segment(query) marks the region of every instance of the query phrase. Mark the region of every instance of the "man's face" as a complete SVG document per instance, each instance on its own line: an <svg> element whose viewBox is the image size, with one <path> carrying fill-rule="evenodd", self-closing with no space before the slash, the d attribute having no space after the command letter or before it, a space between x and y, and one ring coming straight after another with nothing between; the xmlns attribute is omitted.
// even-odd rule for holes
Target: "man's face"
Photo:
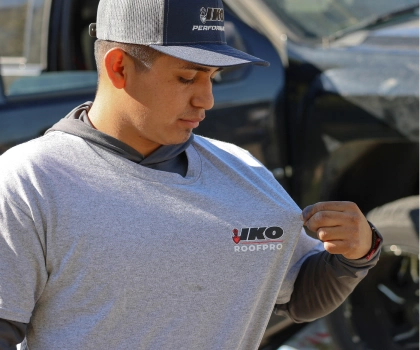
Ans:
<svg viewBox="0 0 420 350"><path fill-rule="evenodd" d="M205 110L211 109L214 103L212 91L212 80L220 69L198 65L165 55L161 55L155 60L150 70L145 72L132 70L127 78L126 91L129 96L128 103L125 109L126 113L120 126L125 129L123 133L124 137L123 141L131 145L138 145L137 149L146 149L142 152L146 155L152 152L162 145L179 144L188 140L192 132L205 117Z"/></svg>

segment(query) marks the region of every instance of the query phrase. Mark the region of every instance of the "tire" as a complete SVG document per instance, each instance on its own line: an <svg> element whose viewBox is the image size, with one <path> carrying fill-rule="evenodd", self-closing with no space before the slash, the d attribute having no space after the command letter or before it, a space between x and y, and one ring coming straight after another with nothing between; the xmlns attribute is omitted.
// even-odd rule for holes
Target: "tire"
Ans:
<svg viewBox="0 0 420 350"><path fill-rule="evenodd" d="M377 228L384 238L384 242L379 262L360 283L344 303L326 318L327 326L337 348L341 350L390 350L419 349L419 218L419 196L404 198L377 208L368 213L367 217Z"/></svg>

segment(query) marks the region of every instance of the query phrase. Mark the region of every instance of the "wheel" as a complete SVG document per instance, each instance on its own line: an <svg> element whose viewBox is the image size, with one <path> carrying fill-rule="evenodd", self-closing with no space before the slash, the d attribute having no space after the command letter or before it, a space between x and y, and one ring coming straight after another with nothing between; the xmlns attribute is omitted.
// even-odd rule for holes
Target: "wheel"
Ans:
<svg viewBox="0 0 420 350"><path fill-rule="evenodd" d="M380 259L377 265L359 285L344 303L326 318L326 322L332 337L338 348L342 350L388 350L419 349L419 202L419 196L413 196L396 201L377 208L368 213L367 217L377 228L384 238L384 243Z"/></svg>

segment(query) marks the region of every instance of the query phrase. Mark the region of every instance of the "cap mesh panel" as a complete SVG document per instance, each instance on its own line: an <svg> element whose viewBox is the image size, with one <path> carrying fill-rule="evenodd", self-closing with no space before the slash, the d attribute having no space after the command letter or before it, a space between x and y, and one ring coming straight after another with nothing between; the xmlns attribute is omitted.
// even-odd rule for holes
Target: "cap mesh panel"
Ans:
<svg viewBox="0 0 420 350"><path fill-rule="evenodd" d="M101 0L98 7L97 20L97 35L98 39L108 40L127 43L142 44L160 44L163 42L164 10L164 0L144 0L140 2L133 0Z"/></svg>

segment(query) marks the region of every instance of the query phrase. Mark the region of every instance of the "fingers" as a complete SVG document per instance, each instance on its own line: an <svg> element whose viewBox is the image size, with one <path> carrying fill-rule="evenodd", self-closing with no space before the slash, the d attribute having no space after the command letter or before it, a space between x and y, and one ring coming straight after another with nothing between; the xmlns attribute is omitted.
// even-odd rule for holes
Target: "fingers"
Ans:
<svg viewBox="0 0 420 350"><path fill-rule="evenodd" d="M332 254L341 254L347 257L352 258L358 258L364 255L360 250L363 244L363 240L355 226L336 226L334 227L325 227L319 228L316 232L319 239L323 242L325 250Z"/></svg>
<svg viewBox="0 0 420 350"><path fill-rule="evenodd" d="M319 211L314 213L304 224L307 228L313 232L317 232L321 228L325 228L338 227L342 229L349 228L356 228L359 226L359 222L363 217L358 211L354 211L350 210L346 211L333 211L329 210L327 211Z"/></svg>
<svg viewBox="0 0 420 350"><path fill-rule="evenodd" d="M305 208L302 213L304 224L311 232L316 232L319 239L324 242L325 249L332 254L341 254L350 259L356 259L365 255L370 249L372 242L372 233L366 219L356 204L351 202L320 202Z"/></svg>
<svg viewBox="0 0 420 350"><path fill-rule="evenodd" d="M324 242L324 249L330 253L331 254L340 254L345 256L352 252L354 250L354 246L353 245L349 245L349 241L337 241L339 240L335 241Z"/></svg>
<svg viewBox="0 0 420 350"><path fill-rule="evenodd" d="M345 240L353 236L356 232L356 230L351 227L345 226L336 226L332 227L323 227L319 228L315 231L317 235L318 239L319 239L324 242L332 241L337 240Z"/></svg>
<svg viewBox="0 0 420 350"><path fill-rule="evenodd" d="M315 214L319 212L327 211L342 212L351 211L355 211L359 210L356 204L352 202L340 201L332 201L330 202L321 202L308 206L303 210L302 214L304 222L308 220Z"/></svg>
<svg viewBox="0 0 420 350"><path fill-rule="evenodd" d="M322 227L329 227L340 226L346 221L352 219L347 216L352 215L344 212L330 211L320 211L313 214L304 224L307 228L316 233L318 229Z"/></svg>

